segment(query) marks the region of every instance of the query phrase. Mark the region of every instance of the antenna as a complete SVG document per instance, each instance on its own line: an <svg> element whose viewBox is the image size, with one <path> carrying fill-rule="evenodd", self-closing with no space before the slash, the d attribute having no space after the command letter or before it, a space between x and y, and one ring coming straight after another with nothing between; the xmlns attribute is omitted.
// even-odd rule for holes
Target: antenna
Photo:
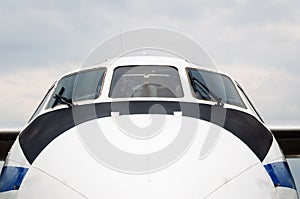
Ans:
<svg viewBox="0 0 300 199"><path fill-rule="evenodd" d="M124 48L123 44L122 31L120 27L120 37L122 50L123 55L124 57Z"/></svg>

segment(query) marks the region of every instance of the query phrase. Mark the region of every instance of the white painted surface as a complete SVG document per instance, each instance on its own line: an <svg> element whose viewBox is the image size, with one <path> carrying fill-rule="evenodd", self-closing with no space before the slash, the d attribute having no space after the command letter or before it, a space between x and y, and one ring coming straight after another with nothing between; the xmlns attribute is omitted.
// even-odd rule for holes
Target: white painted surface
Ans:
<svg viewBox="0 0 300 199"><path fill-rule="evenodd" d="M89 198L98 198L102 197L115 199L118 198L176 198L204 198L219 187L226 187L228 182L238 176L239 181L245 181L244 184L247 184L247 177L252 176L254 181L256 176L251 174L258 172L251 169L251 173L243 178L241 174L248 169L252 165L257 165L257 169L262 173L260 180L265 186L265 189L261 189L260 183L253 187L265 198L273 189L272 184L259 161L250 149L241 141L230 133L223 129L220 129L221 134L218 142L208 156L199 160L199 153L204 139L207 135L211 124L207 122L198 120L199 124L198 133L192 145L184 156L176 162L168 167L159 171L151 173L138 175L122 173L108 168L97 161L88 153L81 143L75 128L72 128L48 145L37 158L32 166L45 174L49 174L60 182L64 182L67 187L71 187L85 196ZM34 187L36 176L29 173L24 180L24 184L19 191L27 191L26 188ZM53 189L48 188L52 186L47 181L43 181L45 187L41 193L50 197ZM104 126L108 126L110 118L105 119L101 119ZM243 194L247 194L250 189L243 189ZM117 137L110 137L111 141L116 141ZM254 198L261 198L256 193ZM60 163L64 161L64 168ZM68 188L65 196L68 197ZM89 125L88 121L83 125ZM84 175L78 175L78 173L84 173ZM110 128L105 129L111 132ZM131 151L134 148L127 148ZM136 151L140 148L136 146ZM38 186L42 186L40 182Z"/></svg>
<svg viewBox="0 0 300 199"><path fill-rule="evenodd" d="M209 154L201 159L199 156L203 142L210 133L211 123L191 118L186 119L198 123L198 130L194 141L183 156L172 164L144 174L130 174L112 169L104 163L96 160L95 155L83 144L78 135L78 128L72 128L50 143L41 153L34 162L27 174L19 191L3 194L16 194L20 198L83 198L81 197L114 199L121 198L175 198L231 198L265 198L273 196L273 185L262 164L250 149L240 140L229 132L219 127L220 136ZM146 154L153 153L162 149L170 144L176 136L176 132L180 127L180 116L165 115L166 123L160 135L153 135L153 140L134 140L122 133L112 117L97 119L99 128L101 128L106 139L117 148L128 153L137 154ZM122 64L117 62L108 69L101 96L93 102L113 101L108 96L113 71L114 67L121 65L133 65L138 61L142 64L164 64L178 66L184 92L184 97L178 101L207 103L212 104L216 103L196 99L191 95L189 83L184 65L190 65L183 60L154 58L145 59L140 58L120 59ZM17 143L14 144L8 165L18 166L18 162L23 166L29 166ZM137 115L135 116L115 116L120 119L130 117L136 121L138 126L147 126L149 122L149 115ZM270 150L266 161L270 162L282 157L277 145ZM96 131L91 124L93 120L79 125L85 129L87 134ZM247 112L247 110L229 105L224 106ZM149 100L146 98L135 98L135 100ZM167 101L174 99L158 99ZM190 132L187 127L185 132ZM129 99L121 99L125 102ZM82 103L90 103L90 100Z"/></svg>

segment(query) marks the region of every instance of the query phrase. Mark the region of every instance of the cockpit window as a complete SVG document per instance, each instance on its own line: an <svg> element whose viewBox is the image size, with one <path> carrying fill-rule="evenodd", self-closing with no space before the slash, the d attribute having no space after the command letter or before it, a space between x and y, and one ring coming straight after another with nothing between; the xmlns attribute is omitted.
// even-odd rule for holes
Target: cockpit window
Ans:
<svg viewBox="0 0 300 199"><path fill-rule="evenodd" d="M47 92L41 103L40 103L38 107L35 111L34 114L33 114L28 122L32 121L32 119L36 117L43 109L50 96L51 92L53 91L54 85L54 83Z"/></svg>
<svg viewBox="0 0 300 199"><path fill-rule="evenodd" d="M105 68L99 68L95 69L84 71L72 74L64 77L58 82L54 92L46 108L52 108L59 104L71 103L77 101L84 100L95 99L99 96L102 85L104 75L105 71Z"/></svg>
<svg viewBox="0 0 300 199"><path fill-rule="evenodd" d="M115 69L114 72L110 89L109 96L115 98L120 98L143 97L157 97L176 98L183 97L183 92L179 76L178 71L175 67L167 66L123 66Z"/></svg>
<svg viewBox="0 0 300 199"><path fill-rule="evenodd" d="M246 107L236 88L234 84L230 78L222 74L191 68L187 69L192 89L196 98L204 100L215 101L217 100L223 103L234 105L244 108Z"/></svg>

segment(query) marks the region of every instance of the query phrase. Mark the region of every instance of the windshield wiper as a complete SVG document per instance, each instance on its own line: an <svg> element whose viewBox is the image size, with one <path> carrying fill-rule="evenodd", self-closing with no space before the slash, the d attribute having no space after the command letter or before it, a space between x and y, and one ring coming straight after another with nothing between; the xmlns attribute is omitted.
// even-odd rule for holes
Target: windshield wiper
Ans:
<svg viewBox="0 0 300 199"><path fill-rule="evenodd" d="M73 106L72 100L68 98L58 94L56 94L55 93L54 98L56 98L60 104L65 104L69 107Z"/></svg>
<svg viewBox="0 0 300 199"><path fill-rule="evenodd" d="M70 99L61 95L64 93L65 89L63 86L57 95L56 93L53 97L55 98L54 104L53 102L52 108L56 106L58 103L67 105L69 107L73 106L72 99Z"/></svg>
<svg viewBox="0 0 300 199"><path fill-rule="evenodd" d="M197 85L208 95L216 101L218 106L224 106L224 103L222 102L222 98L218 97L215 93L208 89L209 88L200 81L194 77L190 74L189 74L191 81L192 86L195 92L197 92L201 95L202 95L200 90L197 89Z"/></svg>

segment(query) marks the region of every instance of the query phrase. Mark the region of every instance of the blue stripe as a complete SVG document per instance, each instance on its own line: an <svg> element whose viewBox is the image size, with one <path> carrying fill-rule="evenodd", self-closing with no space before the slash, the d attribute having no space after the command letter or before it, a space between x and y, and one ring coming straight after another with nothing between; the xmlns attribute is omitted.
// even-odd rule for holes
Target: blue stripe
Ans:
<svg viewBox="0 0 300 199"><path fill-rule="evenodd" d="M0 192L3 192L13 190L18 190L28 170L28 168L18 167L8 166L4 166L2 169L1 175L0 178Z"/></svg>
<svg viewBox="0 0 300 199"><path fill-rule="evenodd" d="M285 187L289 188L296 189L296 186L292 175L287 162L277 162L273 163L265 165L264 166L267 171L273 182L275 187L281 186L279 187Z"/></svg>

